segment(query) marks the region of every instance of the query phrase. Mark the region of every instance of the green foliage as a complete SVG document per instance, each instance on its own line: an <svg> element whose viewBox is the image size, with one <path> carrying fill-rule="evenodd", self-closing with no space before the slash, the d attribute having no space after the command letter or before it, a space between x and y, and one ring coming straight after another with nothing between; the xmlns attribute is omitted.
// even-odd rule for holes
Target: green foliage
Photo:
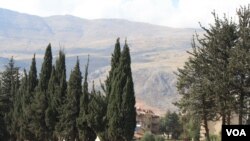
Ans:
<svg viewBox="0 0 250 141"><path fill-rule="evenodd" d="M83 94L81 95L80 102L80 110L79 117L77 119L77 125L79 130L80 138L81 140L88 141L94 141L96 138L96 133L89 127L88 122L88 115L92 112L89 109L90 95L88 91L88 73L89 61L89 57L88 60L85 70L84 80L83 85Z"/></svg>
<svg viewBox="0 0 250 141"><path fill-rule="evenodd" d="M78 140L95 141L97 134L102 141L130 141L133 137L136 121L135 100L134 87L131 69L131 60L128 46L126 42L121 54L119 39L118 37L115 47L111 63L112 67L104 89L105 95L100 92L95 90L93 82L93 88L91 92L88 91L88 73L89 59L86 67L83 85L82 87L82 78L78 59L67 84L66 76L65 54L60 49L58 57L53 67L52 60L51 44L47 46L38 81L37 74L35 54L33 57L28 75L27 76L25 69L21 81L19 83L19 68L15 67L13 58L11 58L9 65L7 65L5 71L1 73L0 86L0 136L1 140L35 140L39 141L50 140L60 140L64 139L68 141Z"/></svg>
<svg viewBox="0 0 250 141"><path fill-rule="evenodd" d="M131 70L131 62L129 50L127 43L125 41L125 44L120 58L119 65L118 67L114 69L113 75L111 81L111 91L109 95L108 94L109 102L107 111L108 125L109 129L108 127L109 138L112 140L132 140L136 123L135 118L136 118L135 103L134 89Z"/></svg>
<svg viewBox="0 0 250 141"><path fill-rule="evenodd" d="M94 86L94 82L93 84L93 88L90 95L90 101L88 107L89 111L90 111L87 118L89 126L94 130L100 139L102 141L107 141L108 139L108 134L106 128L107 130L107 121L106 117L107 105L106 97L103 95L102 95L100 91L96 92Z"/></svg>
<svg viewBox="0 0 250 141"><path fill-rule="evenodd" d="M221 137L217 135L210 135L210 137L211 141L221 141Z"/></svg>
<svg viewBox="0 0 250 141"><path fill-rule="evenodd" d="M34 122L33 116L29 116L32 115L32 102L34 102L34 99L35 89L37 86L38 82L37 75L36 63L35 54L32 60L30 68L29 73L27 80L27 86L25 87L22 86L23 84L21 86L21 90L18 90L23 93L22 98L22 107L23 113L21 131L21 135L23 139L33 140L35 139L34 136L35 136L33 131L32 128L31 128Z"/></svg>
<svg viewBox="0 0 250 141"><path fill-rule="evenodd" d="M243 118L250 111L245 107L249 107L249 97L248 93L249 83L245 83L249 81L248 75L249 73L249 66L250 59L249 55L250 45L249 40L250 42L250 8L242 7L238 11L239 22L235 23L227 19L225 15L223 19L218 18L214 12L214 24L211 24L209 28L201 27L205 32L204 36L201 38L196 35L196 39L194 39L192 44L193 50L190 52L191 56L182 69L178 69L177 77L178 76L177 88L179 92L183 97L177 104L182 111L191 113L203 121L203 125L205 129L207 140L210 140L209 131L207 123L210 120L218 120L221 116L222 120L222 124L230 124L230 118L232 113L239 113L239 124L243 124Z"/></svg>
<svg viewBox="0 0 250 141"><path fill-rule="evenodd" d="M172 135L173 140L174 139L178 139L180 135L182 132L182 125L178 115L174 112L173 113L169 111L168 110L166 114L160 121L160 128L161 132L165 133L169 136L170 135Z"/></svg>
<svg viewBox="0 0 250 141"><path fill-rule="evenodd" d="M78 57L76 63L76 64L73 71L72 71L69 79L67 92L66 99L65 103L63 107L63 112L60 121L60 125L58 125L57 129L60 133L60 136L64 137L67 140L72 140L79 139L77 124L76 120L79 115L80 107L80 97L82 94L82 86L81 88L82 79Z"/></svg>
<svg viewBox="0 0 250 141"><path fill-rule="evenodd" d="M143 136L141 140L142 141L156 141L155 138L156 137L152 134L148 132L146 132Z"/></svg>
<svg viewBox="0 0 250 141"><path fill-rule="evenodd" d="M40 75L40 79L38 83L38 85L35 92L35 96L32 104L32 108L33 120L31 130L33 130L36 137L36 140L48 140L49 136L49 131L47 128L45 118L46 109L48 108L48 84L50 79L52 68L52 58L51 45L49 44L46 49L44 59L41 70Z"/></svg>
<svg viewBox="0 0 250 141"><path fill-rule="evenodd" d="M182 116L181 118L181 122L183 126L182 138L186 138L193 139L195 141L199 141L200 137L200 132L201 122L199 118L199 117L196 116L190 113L187 114Z"/></svg>
<svg viewBox="0 0 250 141"><path fill-rule="evenodd" d="M165 138L163 136L157 135L159 136L155 136L155 141L165 141Z"/></svg>
<svg viewBox="0 0 250 141"><path fill-rule="evenodd" d="M12 116L14 115L14 107L16 98L16 94L18 90L20 84L19 79L19 68L15 66L15 63L13 57L12 57L9 62L8 65L5 66L5 70L1 73L1 89L0 102L1 108L0 115L4 123L3 127L1 127L3 131L3 133L7 133L4 135L4 138L9 139L15 139L16 135L15 134L16 130L15 127L17 123L12 121L12 120L17 117Z"/></svg>

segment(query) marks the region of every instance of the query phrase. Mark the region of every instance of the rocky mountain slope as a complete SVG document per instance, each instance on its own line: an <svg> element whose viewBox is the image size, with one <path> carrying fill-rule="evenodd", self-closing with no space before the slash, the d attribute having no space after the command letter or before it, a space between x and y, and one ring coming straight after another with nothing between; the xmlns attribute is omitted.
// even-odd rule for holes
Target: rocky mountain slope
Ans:
<svg viewBox="0 0 250 141"><path fill-rule="evenodd" d="M104 80L109 69L110 59L117 36L121 38L122 46L126 37L131 50L132 64L132 68L136 93L137 105L140 106L153 109L157 113L162 114L168 109L173 110L177 109L171 104L179 98L175 87L176 81L176 77L173 72L176 71L177 67L181 67L188 56L186 51L191 48L190 42L195 31L199 33L200 29L180 29L154 25L150 24L117 19L108 19L88 20L68 15L60 16L42 17L20 13L4 9L0 9L0 70L12 55L17 61L17 65L28 70L33 53L36 53L38 69L40 68L42 58L46 46L51 42L53 49L55 58L59 49L64 49L67 56L67 73L68 75L73 66L78 55L81 60L81 65L83 69L88 53L90 56L90 81L95 80L97 85L100 80Z"/></svg>

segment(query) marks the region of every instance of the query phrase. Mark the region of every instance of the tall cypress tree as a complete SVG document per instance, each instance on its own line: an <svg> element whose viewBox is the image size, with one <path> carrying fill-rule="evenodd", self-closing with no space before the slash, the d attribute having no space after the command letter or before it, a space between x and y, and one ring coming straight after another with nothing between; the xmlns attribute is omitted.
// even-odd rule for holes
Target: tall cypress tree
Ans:
<svg viewBox="0 0 250 141"><path fill-rule="evenodd" d="M51 75L48 85L48 90L47 94L48 104L47 108L45 112L45 121L48 132L48 137L49 139L53 139L53 133L55 129L57 114L56 107L57 99L55 97L55 93L57 92L58 88L56 75L55 71L55 67L53 65Z"/></svg>
<svg viewBox="0 0 250 141"><path fill-rule="evenodd" d="M109 137L112 141L121 140L126 140L128 141L132 139L136 122L135 121L135 101L133 83L130 63L131 63L130 55L129 50L127 43L126 42L121 56L119 59L119 63L118 67L114 69L112 80L111 91L109 97L109 102L107 110L108 125L108 129Z"/></svg>
<svg viewBox="0 0 250 141"><path fill-rule="evenodd" d="M122 114L122 121L124 122L123 130L123 135L126 140L126 141L130 141L133 139L134 131L136 124L136 117L135 98L134 87L132 75L131 66L131 61L129 48L126 41L125 42L125 43L121 57L121 64L120 64L123 69L123 73L125 74L125 79L126 79L122 95L122 104L121 108Z"/></svg>
<svg viewBox="0 0 250 141"><path fill-rule="evenodd" d="M121 54L120 49L119 37L116 42L116 43L113 55L112 54L111 65L111 69L109 73L109 75L106 81L106 94L108 105L107 109L107 113L106 117L108 122L107 124L108 128L107 130L108 132L108 136L111 141L122 140L122 131L120 127L122 127L122 121L120 113L121 105L121 98L122 88L120 78L118 77L119 73L121 73L118 68L120 64L120 58Z"/></svg>
<svg viewBox="0 0 250 141"><path fill-rule="evenodd" d="M119 42L120 38L117 38L113 54L112 53L111 64L111 71L110 69L109 74L105 82L106 89L105 89L107 100L109 99L109 96L111 92L112 82L113 78L115 77L115 73L114 73L116 68L118 68L121 54L120 41Z"/></svg>
<svg viewBox="0 0 250 141"><path fill-rule="evenodd" d="M60 136L69 141L79 140L78 130L76 121L78 116L79 116L80 104L80 97L82 94L82 86L81 88L82 78L78 59L77 57L77 61L73 71L71 73L70 78L68 83L66 99L65 103L63 107L63 113L61 116L60 123L61 124L57 126L57 130L60 132Z"/></svg>
<svg viewBox="0 0 250 141"><path fill-rule="evenodd" d="M15 134L16 138L16 140L21 140L25 139L25 134L24 128L26 125L25 121L24 117L25 118L24 114L25 110L23 106L24 106L24 102L23 99L27 92L28 86L28 79L27 74L25 68L24 71L24 75L21 81L21 84L19 89L16 93L15 97L14 98L14 107L12 117L12 129L15 129L11 131Z"/></svg>
<svg viewBox="0 0 250 141"><path fill-rule="evenodd" d="M59 134L59 130L58 132L56 126L60 126L61 122L60 124L59 120L60 122L60 118L63 112L63 106L65 99L65 98L67 91L66 73L65 57L65 53L61 50L59 51L59 55L56 61L55 72L57 82L56 82L52 85L56 85L56 91L55 91L53 99L52 104L53 111L55 111L55 118L56 122L55 129L55 135L58 139Z"/></svg>
<svg viewBox="0 0 250 141"><path fill-rule="evenodd" d="M22 98L22 107L23 111L22 120L21 134L23 138L23 139L34 140L35 140L35 138L34 131L30 128L34 122L34 120L32 116L29 115L32 115L32 105L31 105L34 99L35 89L36 88L38 83L37 74L36 64L35 53L32 59L30 69L27 78L27 87L22 86L20 92L22 92L23 93ZM26 87L26 91L25 89ZM25 91L27 92L24 92Z"/></svg>
<svg viewBox="0 0 250 141"><path fill-rule="evenodd" d="M88 107L90 100L89 96L90 96L88 89L88 74L89 60L89 56L88 59L87 64L85 68L85 72L83 86L83 92L80 99L80 111L79 116L77 120L78 130L79 128L80 139L86 141L94 141L96 137L96 135L94 131L89 127L88 122L88 115L92 112L90 111L89 111Z"/></svg>
<svg viewBox="0 0 250 141"><path fill-rule="evenodd" d="M28 82L29 92L34 92L37 85L38 85L37 70L36 66L36 62L35 53L34 56L33 56L29 72L28 78ZM31 94L30 97L33 97L33 94Z"/></svg>
<svg viewBox="0 0 250 141"><path fill-rule="evenodd" d="M32 126L32 130L35 131L36 140L40 141L47 140L48 136L48 130L46 126L45 119L45 112L47 108L48 104L48 99L47 95L48 85L50 79L52 68L52 59L51 44L49 44L46 49L44 59L41 70L39 82L37 87L35 96L34 101L32 107L33 108L34 122Z"/></svg>

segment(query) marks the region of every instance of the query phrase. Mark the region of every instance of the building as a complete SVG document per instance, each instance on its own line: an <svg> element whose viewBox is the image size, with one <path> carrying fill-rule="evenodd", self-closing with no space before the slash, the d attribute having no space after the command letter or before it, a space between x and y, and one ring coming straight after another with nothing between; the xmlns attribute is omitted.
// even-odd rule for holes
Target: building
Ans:
<svg viewBox="0 0 250 141"><path fill-rule="evenodd" d="M143 109L139 107L137 107L136 110L137 113L136 118L136 123L135 136L137 139L141 139L139 138L142 137L145 132L150 132L155 134L159 133L160 121L160 116L156 115L153 111L147 109Z"/></svg>

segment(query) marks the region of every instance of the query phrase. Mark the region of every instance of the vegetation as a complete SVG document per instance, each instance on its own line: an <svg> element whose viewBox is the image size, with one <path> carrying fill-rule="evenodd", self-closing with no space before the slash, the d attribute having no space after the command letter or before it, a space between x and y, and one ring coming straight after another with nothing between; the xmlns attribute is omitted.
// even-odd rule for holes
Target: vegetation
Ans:
<svg viewBox="0 0 250 141"><path fill-rule="evenodd" d="M146 132L143 136L141 140L142 141L165 141L165 138L164 137L159 135L155 135L149 132Z"/></svg>
<svg viewBox="0 0 250 141"><path fill-rule="evenodd" d="M9 63L1 74L0 78L0 141L28 140L45 141L59 141L63 140L70 141L80 140L89 141L94 141L98 135L101 141L115 141L119 138L119 141L131 141L133 137L136 122L135 99L133 81L131 69L131 61L129 48L126 42L121 53L119 38L116 43L114 52L111 61L111 70L107 79L102 85L104 92L96 91L94 84L90 93L88 89L88 69L89 63L87 63L84 75L83 85L82 82L82 74L80 68L80 60L77 58L76 64L70 75L69 80L66 82L66 73L65 54L60 49L58 57L53 66L52 49L50 43L46 49L39 77L37 79L36 59L34 54L28 74L25 69L21 74L18 67L16 67L13 57L10 59Z"/></svg>
<svg viewBox="0 0 250 141"><path fill-rule="evenodd" d="M160 124L160 128L161 132L166 134L167 135L167 139L170 139L170 135L172 139L179 139L179 135L180 136L182 132L182 128L180 118L179 120L179 115L175 112L171 113L173 112L168 111L162 119L161 117Z"/></svg>
<svg viewBox="0 0 250 141"><path fill-rule="evenodd" d="M225 16L221 20L214 12L214 24L211 24L209 28L201 27L205 32L204 36L200 37L198 35L194 36L192 44L193 50L189 53L191 56L182 69L179 69L177 74L178 78L177 86L179 93L184 97L176 104L182 111L185 114L193 115L195 119L201 120L206 132L206 140L211 141L209 133L208 124L208 120L215 120L222 119L222 124L230 124L230 120L233 113L237 113L239 116L239 124L243 124L243 119L245 119L249 113L249 100L250 98L248 93L249 85L249 66L250 40L250 7L241 7L237 12L239 21L237 24Z"/></svg>

